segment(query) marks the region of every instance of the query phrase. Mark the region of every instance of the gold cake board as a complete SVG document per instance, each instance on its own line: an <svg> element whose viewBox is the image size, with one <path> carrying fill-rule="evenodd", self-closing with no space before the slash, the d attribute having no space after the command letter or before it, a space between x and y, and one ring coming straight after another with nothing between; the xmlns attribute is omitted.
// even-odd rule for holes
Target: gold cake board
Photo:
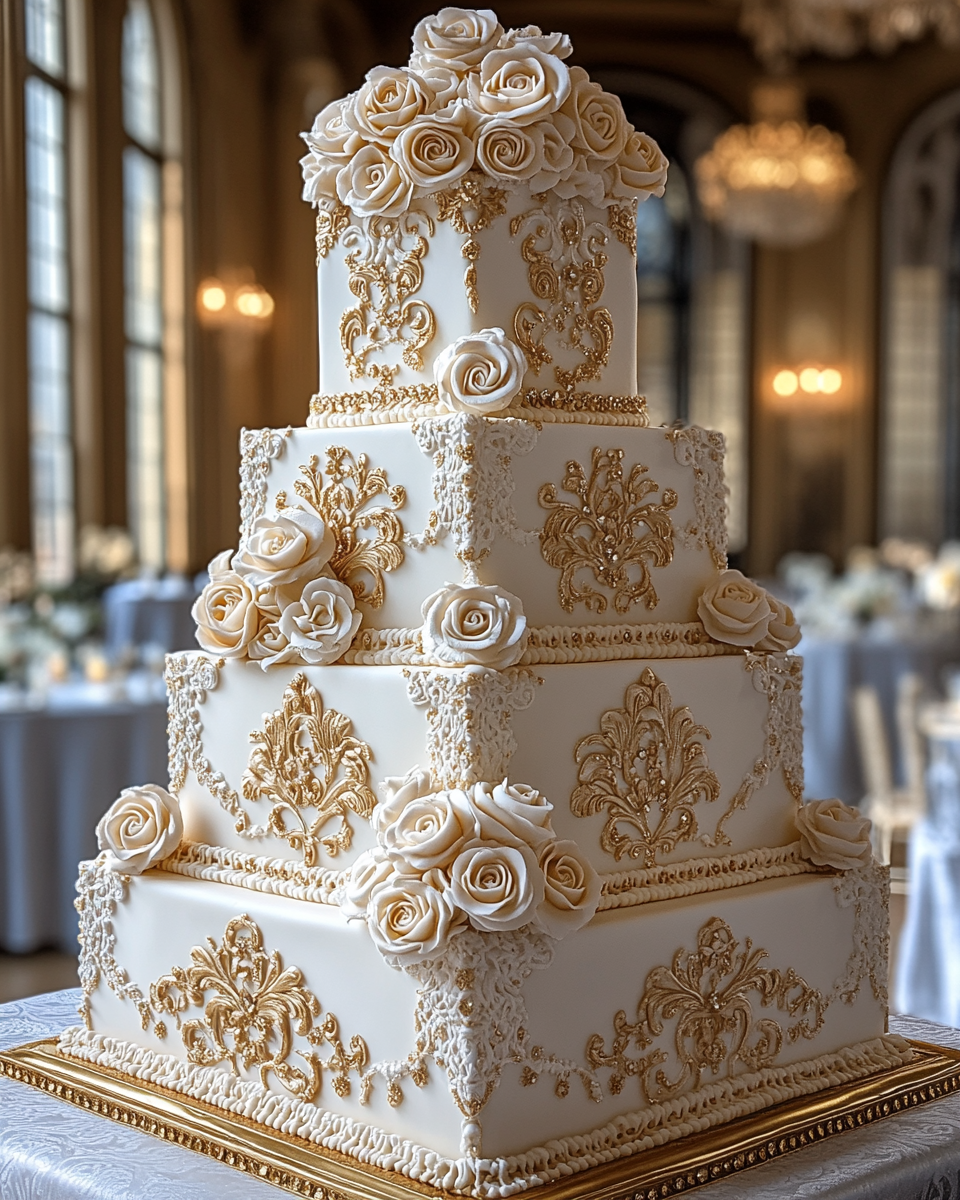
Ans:
<svg viewBox="0 0 960 1200"><path fill-rule="evenodd" d="M133 1079L118 1072L60 1055L52 1038L0 1053L0 1076L21 1081L89 1111L201 1153L297 1195L329 1200L419 1200L450 1195L395 1173L361 1164L342 1154L320 1148L305 1140L273 1131L166 1088ZM960 1051L911 1040L918 1057L913 1063L771 1107L728 1123L535 1188L536 1200L659 1200L732 1175L824 1139L960 1091Z"/></svg>

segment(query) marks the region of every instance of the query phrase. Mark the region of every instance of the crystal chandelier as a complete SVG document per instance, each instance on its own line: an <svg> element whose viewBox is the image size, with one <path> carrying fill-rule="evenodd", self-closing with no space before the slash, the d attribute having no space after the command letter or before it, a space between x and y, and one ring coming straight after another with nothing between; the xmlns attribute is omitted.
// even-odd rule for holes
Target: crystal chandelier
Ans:
<svg viewBox="0 0 960 1200"><path fill-rule="evenodd" d="M804 120L800 89L791 82L770 80L756 87L753 94L754 124L733 126L721 134L695 165L698 195L707 217L723 225L729 232L771 246L794 247L820 240L837 225L845 201L859 182L856 167L845 151L843 138L821 126L809 126Z"/></svg>
<svg viewBox="0 0 960 1200"><path fill-rule="evenodd" d="M866 47L881 53L892 51L900 42L915 40L932 31L947 45L960 44L960 0L742 0L740 27L743 33L752 39L756 53L770 70L781 71L800 54L814 50L837 57L853 55Z"/></svg>

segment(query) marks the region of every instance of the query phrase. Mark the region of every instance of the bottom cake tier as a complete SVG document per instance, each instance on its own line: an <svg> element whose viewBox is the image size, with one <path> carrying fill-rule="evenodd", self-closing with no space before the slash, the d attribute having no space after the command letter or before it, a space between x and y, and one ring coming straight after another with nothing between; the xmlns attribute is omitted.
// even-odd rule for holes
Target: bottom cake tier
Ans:
<svg viewBox="0 0 960 1200"><path fill-rule="evenodd" d="M588 926L558 942L528 927L499 935L466 929L449 941L445 957L397 969L381 958L362 922L347 922L337 907L154 871L130 880L96 864L86 864L80 883L86 1023L63 1034L61 1051L203 1100L229 1112L443 1189L481 1196L505 1195L725 1122L775 1103L901 1065L912 1053L904 1040L886 1033L886 878L873 863L859 872L806 874L599 913Z"/></svg>

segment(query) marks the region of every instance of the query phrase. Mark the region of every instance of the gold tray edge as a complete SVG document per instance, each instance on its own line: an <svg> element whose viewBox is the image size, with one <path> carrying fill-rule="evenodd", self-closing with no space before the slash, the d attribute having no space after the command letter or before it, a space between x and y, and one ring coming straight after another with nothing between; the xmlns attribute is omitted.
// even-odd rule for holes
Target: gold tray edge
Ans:
<svg viewBox="0 0 960 1200"><path fill-rule="evenodd" d="M329 1200L419 1200L450 1195L398 1174L364 1164L300 1138L274 1131L166 1088L132 1079L116 1071L59 1055L56 1039L46 1039L0 1052L0 1076L22 1082L85 1109L208 1156L295 1194ZM960 1051L910 1040L919 1057L915 1062L811 1095L775 1105L701 1133L691 1134L535 1188L540 1200L658 1200L731 1175L838 1134L933 1101L960 1090Z"/></svg>

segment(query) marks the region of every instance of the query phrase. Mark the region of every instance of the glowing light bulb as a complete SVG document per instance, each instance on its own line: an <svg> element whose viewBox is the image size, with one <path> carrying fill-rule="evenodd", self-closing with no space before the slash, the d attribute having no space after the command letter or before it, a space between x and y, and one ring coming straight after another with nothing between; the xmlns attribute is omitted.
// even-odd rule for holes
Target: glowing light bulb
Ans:
<svg viewBox="0 0 960 1200"><path fill-rule="evenodd" d="M820 389L823 393L832 395L839 391L842 385L842 373L838 370L829 368L824 370L820 374Z"/></svg>
<svg viewBox="0 0 960 1200"><path fill-rule="evenodd" d="M245 317L261 320L268 318L272 313L275 307L273 299L265 290L258 286L250 285L239 288L234 298L234 308Z"/></svg>
<svg viewBox="0 0 960 1200"><path fill-rule="evenodd" d="M817 368L809 367L803 369L799 374L799 384L801 389L808 394L814 394L820 390L820 373Z"/></svg>
<svg viewBox="0 0 960 1200"><path fill-rule="evenodd" d="M779 396L787 397L796 393L798 386L798 378L795 372L791 370L781 370L775 376L773 380L773 390Z"/></svg>
<svg viewBox="0 0 960 1200"><path fill-rule="evenodd" d="M225 308L227 301L226 290L218 280L208 280L201 284L199 290L199 298L201 307L209 313L220 313Z"/></svg>

